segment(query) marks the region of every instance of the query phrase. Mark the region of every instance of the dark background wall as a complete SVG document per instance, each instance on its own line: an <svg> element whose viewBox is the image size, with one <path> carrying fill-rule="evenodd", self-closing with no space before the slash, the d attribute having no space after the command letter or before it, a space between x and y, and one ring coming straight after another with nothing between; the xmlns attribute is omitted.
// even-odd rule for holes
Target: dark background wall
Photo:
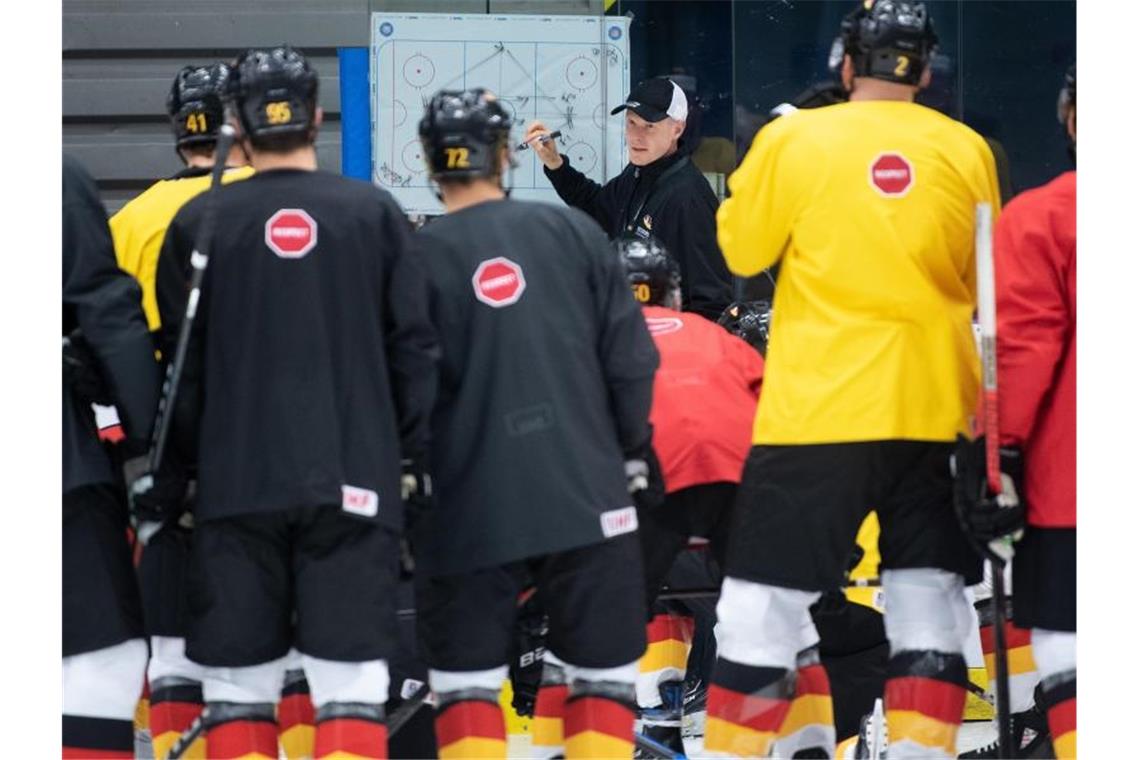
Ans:
<svg viewBox="0 0 1140 760"><path fill-rule="evenodd" d="M663 2L659 0L617 0L608 12L631 15L631 79L679 71L696 77L703 109L703 134L733 140L741 153L748 147L762 116L775 105L788 100L812 84L828 78L827 57L842 18L855 4L849 0L705 0L701 2ZM998 0L990 3L967 0L934 0L926 2L940 37L940 52L934 63L935 82L919 101L939 109L1002 143L1009 157L1015 192L1040 184L1069 167L1064 138L1055 118L1055 101L1065 69L1076 59L1076 9L1072 0Z"/></svg>
<svg viewBox="0 0 1140 760"><path fill-rule="evenodd" d="M703 134L732 141L741 152L749 143L762 114L828 75L826 57L842 16L854 5L850 0L486 0L63 0L63 145L92 170L112 211L154 181L179 169L164 111L165 97L177 68L231 57L246 47L291 42L311 56L321 76L321 101L327 120L317 143L322 167L340 170L340 101L336 48L369 44L369 13L379 10L401 11L631 14L631 80L675 72L695 78ZM1055 98L1065 69L1075 58L1075 3L1071 0L928 1L941 41L934 85L922 100L1000 141L1009 155L1015 191L1042 183L1068 167L1063 138L1054 116Z"/></svg>

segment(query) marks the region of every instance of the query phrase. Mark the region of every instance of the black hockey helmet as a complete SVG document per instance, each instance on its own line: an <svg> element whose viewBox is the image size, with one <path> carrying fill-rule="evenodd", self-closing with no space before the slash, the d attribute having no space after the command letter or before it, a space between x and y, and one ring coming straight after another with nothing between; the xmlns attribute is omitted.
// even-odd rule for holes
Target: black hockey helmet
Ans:
<svg viewBox="0 0 1140 760"><path fill-rule="evenodd" d="M871 77L902 84L917 85L937 46L938 38L925 3L908 0L864 0L842 20L839 37L833 47L831 63L838 66L842 61L842 52L852 56L856 76Z"/></svg>
<svg viewBox="0 0 1140 760"><path fill-rule="evenodd" d="M175 136L177 148L199 145L212 145L216 142L218 130L224 122L224 95L231 69L227 64L219 62L208 66L185 66L176 75L167 98L166 107Z"/></svg>
<svg viewBox="0 0 1140 760"><path fill-rule="evenodd" d="M427 105L418 129L430 174L433 179L488 177L498 175L501 169L502 147L509 143L511 117L492 93L483 88L459 91L443 90L437 92Z"/></svg>
<svg viewBox="0 0 1140 760"><path fill-rule="evenodd" d="M766 350L770 332L771 310L771 302L764 300L740 301L730 304L716 322L747 342L762 355L766 354Z"/></svg>
<svg viewBox="0 0 1140 760"><path fill-rule="evenodd" d="M616 239L612 245L620 257L628 282L637 301L643 305L666 306L672 308L680 308L680 295L681 275L679 263L670 256L662 244L652 236L646 239L631 236Z"/></svg>
<svg viewBox="0 0 1140 760"><path fill-rule="evenodd" d="M245 133L255 144L261 138L308 134L315 124L318 84L318 75L301 52L286 45L270 49L250 49L241 54L234 63L227 94L232 101Z"/></svg>

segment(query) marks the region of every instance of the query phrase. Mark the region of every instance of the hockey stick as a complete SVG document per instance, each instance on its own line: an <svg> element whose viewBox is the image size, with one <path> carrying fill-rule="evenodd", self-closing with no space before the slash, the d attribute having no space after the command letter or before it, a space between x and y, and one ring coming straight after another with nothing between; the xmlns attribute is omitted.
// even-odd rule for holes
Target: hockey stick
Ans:
<svg viewBox="0 0 1140 760"><path fill-rule="evenodd" d="M190 747L202 734L205 728L206 708L203 710L177 739L166 756L167 760L177 760L182 757Z"/></svg>
<svg viewBox="0 0 1140 760"><path fill-rule="evenodd" d="M1000 463L1000 450L996 345L996 290L993 259L992 206L987 202L977 204L975 214L975 245L977 276L978 310L981 338L983 409L983 428L985 444L986 477L989 489L999 500L1003 490ZM1012 544L1007 537L990 543L988 558L993 584L992 604L993 608L995 668L996 672L996 708L998 724L998 756L1002 758L1013 757L1009 702L1008 654L1005 632L1005 607L1004 564L1012 558Z"/></svg>
<svg viewBox="0 0 1140 760"><path fill-rule="evenodd" d="M192 268L189 292L183 319L179 329L174 357L168 365L143 471L127 485L133 493L144 493L153 487L155 476L162 462L190 340L190 335L196 315L213 235L217 201L215 191L219 187L226 167L225 161L236 135L234 128L227 124L220 127L215 150L216 160L211 171L211 180L195 250L191 254L190 263ZM136 541L144 546L161 528L162 522L140 522L136 528Z"/></svg>
<svg viewBox="0 0 1140 760"><path fill-rule="evenodd" d="M179 383L183 372L191 334L201 294L202 284L210 253L217 204L215 191L221 184L221 179L225 169L225 158L229 152L236 134L234 128L228 124L220 127L215 152L216 160L211 173L211 179L195 250L191 254L190 263L192 268L188 298L183 318L179 330L174 357L168 367L154 426L147 464L150 473L155 473L161 464L172 419Z"/></svg>

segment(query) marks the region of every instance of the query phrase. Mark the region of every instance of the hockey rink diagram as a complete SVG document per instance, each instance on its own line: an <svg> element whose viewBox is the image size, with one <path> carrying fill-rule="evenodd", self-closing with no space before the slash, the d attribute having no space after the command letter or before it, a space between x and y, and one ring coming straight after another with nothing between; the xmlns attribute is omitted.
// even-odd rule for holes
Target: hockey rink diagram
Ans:
<svg viewBox="0 0 1140 760"><path fill-rule="evenodd" d="M512 142L519 143L528 123L540 119L551 130L560 130L559 150L570 158L571 165L601 184L618 174L626 163L623 121L608 112L622 103L629 86L628 19L615 18L430 14L376 14L372 23L373 181L391 192L409 213L439 214L441 206L430 183L417 128L425 105L436 91L484 87L494 91L512 118ZM515 198L559 202L533 151L514 152L517 164L507 181Z"/></svg>

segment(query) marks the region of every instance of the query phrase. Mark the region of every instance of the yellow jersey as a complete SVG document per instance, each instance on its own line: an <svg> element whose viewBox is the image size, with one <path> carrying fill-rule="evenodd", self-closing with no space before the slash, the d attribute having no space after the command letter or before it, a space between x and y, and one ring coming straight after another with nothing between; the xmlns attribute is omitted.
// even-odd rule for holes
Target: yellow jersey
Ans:
<svg viewBox="0 0 1140 760"><path fill-rule="evenodd" d="M134 276L141 286L144 311L151 331L157 330L161 326L155 295L155 279L159 255L167 227L179 209L190 199L209 188L210 173L202 174L159 181L129 202L110 218L109 223L119 267ZM222 179L223 183L244 179L254 174L251 167L226 169Z"/></svg>
<svg viewBox="0 0 1140 760"><path fill-rule="evenodd" d="M998 212L1000 197L993 155L983 138L964 125L922 105L894 101L857 101L788 114L763 127L729 184L731 195L717 211L718 242L731 272L751 277L780 260L763 389L754 423L753 443L785 445L896 439L950 441L965 428L976 398L980 370L970 321L975 308L974 211L976 202L987 201Z"/></svg>

